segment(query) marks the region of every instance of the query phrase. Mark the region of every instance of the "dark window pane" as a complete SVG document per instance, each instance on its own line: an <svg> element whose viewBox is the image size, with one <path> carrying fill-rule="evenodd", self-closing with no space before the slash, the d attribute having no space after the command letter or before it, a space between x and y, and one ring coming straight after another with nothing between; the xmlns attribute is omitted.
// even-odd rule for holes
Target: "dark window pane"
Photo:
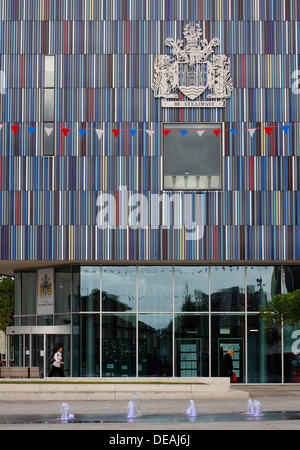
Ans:
<svg viewBox="0 0 300 450"><path fill-rule="evenodd" d="M168 135L164 137L164 189L170 189L188 190L221 189L221 173L222 133L217 138L213 130L222 130L222 124L165 124L164 128L172 131ZM187 134L183 134L186 130Z"/></svg>

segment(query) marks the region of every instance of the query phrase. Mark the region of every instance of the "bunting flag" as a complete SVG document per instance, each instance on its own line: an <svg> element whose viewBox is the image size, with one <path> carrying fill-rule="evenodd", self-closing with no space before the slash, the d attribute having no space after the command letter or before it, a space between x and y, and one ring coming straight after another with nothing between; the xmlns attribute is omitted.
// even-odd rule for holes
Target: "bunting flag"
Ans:
<svg viewBox="0 0 300 450"><path fill-rule="evenodd" d="M270 136L271 132L272 134L273 128L274 127L266 127L264 128L268 136Z"/></svg>
<svg viewBox="0 0 300 450"><path fill-rule="evenodd" d="M240 131L247 131L252 139L257 130L264 130L268 137L270 136L274 128L280 128L283 132L285 136L293 125L281 125L279 126L272 126L257 128L230 129L224 131L230 131L231 135L236 135ZM191 131L196 131L199 137L202 137L206 131L210 131L212 129L203 130L178 130L183 137L187 135ZM171 130L156 130L147 129L146 132L151 138L155 132L160 132L162 131L165 136L168 136L171 132ZM105 129L95 129L99 141L105 133ZM21 126L21 125L10 125L10 126L15 136ZM55 128L49 127L43 127L47 135L50 136ZM119 136L120 131L128 131L128 130L114 129L111 130L115 137ZM66 137L73 128L61 128L62 132ZM26 126L29 132L29 133L33 134L37 129L37 127L31 126ZM83 138L89 129L79 129L80 136ZM212 130L217 138L223 130L217 129L219 130ZM129 130L129 132L132 137L136 135L139 130ZM0 124L0 132L2 129L5 124Z"/></svg>
<svg viewBox="0 0 300 450"><path fill-rule="evenodd" d="M254 128L250 129L248 129L249 135L250 133L250 135L252 139L256 131L256 129Z"/></svg>
<svg viewBox="0 0 300 450"><path fill-rule="evenodd" d="M98 137L99 141L101 139L104 133L104 130L96 129L96 133Z"/></svg>
<svg viewBox="0 0 300 450"><path fill-rule="evenodd" d="M112 129L112 133L113 133L115 137L117 137L120 131L119 129Z"/></svg>
<svg viewBox="0 0 300 450"><path fill-rule="evenodd" d="M70 128L62 128L61 132L62 131L65 137L66 136L67 136L70 131Z"/></svg>
<svg viewBox="0 0 300 450"><path fill-rule="evenodd" d="M48 137L52 134L53 130L53 128L47 127L44 128L44 129Z"/></svg>
<svg viewBox="0 0 300 450"><path fill-rule="evenodd" d="M284 132L285 136L289 130L290 126L289 125L287 126L283 126L281 127Z"/></svg>
<svg viewBox="0 0 300 450"><path fill-rule="evenodd" d="M85 133L86 135L87 130L85 129L79 129L79 132L82 137L84 137Z"/></svg>
<svg viewBox="0 0 300 450"><path fill-rule="evenodd" d="M20 127L19 125L12 125L11 127L14 134L18 133L17 132Z"/></svg>

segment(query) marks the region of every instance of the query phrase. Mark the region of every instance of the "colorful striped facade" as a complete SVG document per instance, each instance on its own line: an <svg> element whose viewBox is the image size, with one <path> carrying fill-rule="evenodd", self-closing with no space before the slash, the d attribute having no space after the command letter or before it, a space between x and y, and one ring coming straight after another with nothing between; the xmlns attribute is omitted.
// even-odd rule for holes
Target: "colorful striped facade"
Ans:
<svg viewBox="0 0 300 450"><path fill-rule="evenodd" d="M292 73L299 68L300 5L297 1L148 1L37 1L1 1L0 42L0 64L6 75L6 94L0 98L0 120L3 124L0 139L1 260L44 260L107 261L111 260L230 261L298 261L300 257L299 198L300 107L299 96L292 94ZM145 193L162 191L163 150L161 132L163 122L220 122L225 123L225 147L222 163L224 189L220 192L203 192L205 211L204 219L205 241L185 245L181 232L135 232L127 230L111 230L110 248L107 243L107 235L96 227L96 193L103 191L115 192L121 187ZM162 109L160 100L155 99L151 87L155 55L167 52L164 43L167 37L182 38L182 29L190 20L199 22L207 39L220 37L223 52L231 58L234 91L225 109ZM42 59L44 54L57 54L57 78L55 120L56 146L54 159L42 157L43 105ZM275 127L270 137L262 130L266 125ZM96 137L95 129L102 129L106 132L101 140ZM286 136L281 129L281 124L292 125ZM72 128L66 138L61 132L62 127ZM258 128L252 139L246 130L250 128ZM21 125L17 134L12 134L11 125ZM146 129L156 130L152 139L146 134ZM37 127L34 134L28 133L27 126ZM77 131L83 128L88 131L83 138ZM116 139L110 129L121 129ZM128 131L133 129L139 131L133 138ZM238 129L238 133L232 136L229 129Z"/></svg>

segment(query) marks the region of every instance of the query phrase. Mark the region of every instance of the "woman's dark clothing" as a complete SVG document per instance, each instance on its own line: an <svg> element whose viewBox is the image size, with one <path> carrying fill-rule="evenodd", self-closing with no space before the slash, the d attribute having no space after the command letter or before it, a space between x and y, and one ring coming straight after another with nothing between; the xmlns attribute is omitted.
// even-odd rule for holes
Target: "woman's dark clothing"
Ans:
<svg viewBox="0 0 300 450"><path fill-rule="evenodd" d="M228 377L232 378L233 374L233 366L232 359L230 355L231 354L226 353L224 356L223 361L221 372L222 377Z"/></svg>

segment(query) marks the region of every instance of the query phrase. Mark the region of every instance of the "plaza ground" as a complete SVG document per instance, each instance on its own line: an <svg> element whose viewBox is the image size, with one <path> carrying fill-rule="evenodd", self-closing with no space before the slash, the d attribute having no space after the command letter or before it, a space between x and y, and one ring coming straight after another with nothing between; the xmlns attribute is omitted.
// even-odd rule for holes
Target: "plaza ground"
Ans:
<svg viewBox="0 0 300 450"><path fill-rule="evenodd" d="M245 412L247 408L247 401L243 399L226 400L222 399L212 400L195 400L197 414L207 414L208 422L133 423L127 423L126 419L123 423L70 423L64 424L60 423L44 424L0 424L0 430L101 430L131 432L142 430L156 431L173 430L177 433L195 430L300 430L300 420L270 421L211 422L209 420L209 414L228 414ZM260 401L264 412L300 411L300 385L276 385L272 386L258 385L239 385L231 388L250 392L250 398ZM49 415L53 414L59 416L62 401L58 398L50 402L1 402L0 415L15 416ZM119 414L123 412L125 419L128 401L85 401L77 402L69 402L73 415L80 414ZM188 406L188 400L150 400L141 402L141 409L144 416L148 414L184 414Z"/></svg>

